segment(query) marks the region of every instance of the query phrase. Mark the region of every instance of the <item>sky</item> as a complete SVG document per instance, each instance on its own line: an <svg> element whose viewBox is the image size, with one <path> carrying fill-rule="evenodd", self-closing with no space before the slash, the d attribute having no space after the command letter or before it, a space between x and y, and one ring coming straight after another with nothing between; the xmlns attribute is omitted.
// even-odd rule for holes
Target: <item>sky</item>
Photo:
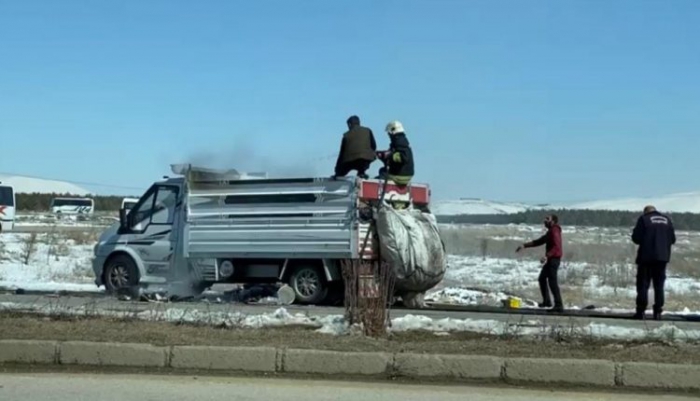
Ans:
<svg viewBox="0 0 700 401"><path fill-rule="evenodd" d="M505 201L562 202L699 191L700 146L700 1L595 0L579 1L376 0L150 1L0 1L0 172L104 185L91 188L102 193L138 194L169 171L169 164L187 162L288 176L331 176L347 116L357 114L374 132L380 147L388 147L385 123L397 119L403 123L416 158L416 181L430 183L435 199L482 198Z"/></svg>

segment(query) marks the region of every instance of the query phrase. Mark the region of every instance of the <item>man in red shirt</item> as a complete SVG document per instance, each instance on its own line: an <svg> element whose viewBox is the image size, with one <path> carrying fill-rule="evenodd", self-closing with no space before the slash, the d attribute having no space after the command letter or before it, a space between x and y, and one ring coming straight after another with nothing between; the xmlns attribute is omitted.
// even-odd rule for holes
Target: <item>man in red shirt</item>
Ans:
<svg viewBox="0 0 700 401"><path fill-rule="evenodd" d="M560 292L557 275L563 253L562 246L561 228L558 223L558 217L555 215L545 216L544 222L547 232L540 238L522 245L517 248L516 252L519 252L526 248L538 247L542 245L546 246L546 251L545 256L541 258L541 263L543 264L539 278L539 285L543 300L539 307L552 307L549 291L551 290L554 300L553 311L559 312L563 312L563 303Z"/></svg>

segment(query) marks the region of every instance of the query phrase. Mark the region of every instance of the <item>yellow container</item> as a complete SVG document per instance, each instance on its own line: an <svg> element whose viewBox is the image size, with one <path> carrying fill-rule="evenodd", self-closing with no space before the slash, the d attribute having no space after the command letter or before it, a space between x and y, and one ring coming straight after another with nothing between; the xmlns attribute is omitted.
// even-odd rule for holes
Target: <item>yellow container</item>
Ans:
<svg viewBox="0 0 700 401"><path fill-rule="evenodd" d="M507 303L509 308L515 309L519 309L521 307L521 303L520 299L512 297L509 297Z"/></svg>

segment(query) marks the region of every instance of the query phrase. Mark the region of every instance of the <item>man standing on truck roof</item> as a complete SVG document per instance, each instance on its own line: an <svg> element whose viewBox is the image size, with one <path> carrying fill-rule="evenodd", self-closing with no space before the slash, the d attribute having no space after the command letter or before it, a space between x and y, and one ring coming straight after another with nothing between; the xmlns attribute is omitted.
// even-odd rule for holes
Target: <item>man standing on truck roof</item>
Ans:
<svg viewBox="0 0 700 401"><path fill-rule="evenodd" d="M660 320L664 303L664 285L666 277L666 268L671 256L671 249L676 241L675 230L671 218L657 211L654 206L646 206L643 211L643 215L639 217L632 234L632 241L639 246L636 259L637 269L636 283L637 291L635 319L643 319L648 303L648 293L651 281L653 282L655 302L653 306L653 320Z"/></svg>
<svg viewBox="0 0 700 401"><path fill-rule="evenodd" d="M383 161L385 165L379 172L379 178L384 179L388 179L401 186L404 186L409 184L414 174L414 160L412 150L409 142L406 136L404 128L401 122L397 121L392 121L385 126L385 130L389 136L390 140L390 150L383 152L378 152L379 156Z"/></svg>
<svg viewBox="0 0 700 401"><path fill-rule="evenodd" d="M516 252L519 252L526 248L537 247L542 245L546 245L546 254L540 260L543 265L538 279L543 301L538 307L545 308L552 307L549 291L551 290L554 299L554 303L552 311L559 312L563 312L563 303L558 283L558 271L563 253L561 230L558 220L558 216L555 215L545 216L544 222L547 232L541 237L533 241L523 244L517 248Z"/></svg>
<svg viewBox="0 0 700 401"><path fill-rule="evenodd" d="M347 119L348 131L343 134L340 151L338 157L335 167L335 173L333 178L346 176L350 171L355 170L358 172L358 177L364 178L368 178L366 172L371 164L376 158L376 143L371 129L361 126L359 116L353 115Z"/></svg>

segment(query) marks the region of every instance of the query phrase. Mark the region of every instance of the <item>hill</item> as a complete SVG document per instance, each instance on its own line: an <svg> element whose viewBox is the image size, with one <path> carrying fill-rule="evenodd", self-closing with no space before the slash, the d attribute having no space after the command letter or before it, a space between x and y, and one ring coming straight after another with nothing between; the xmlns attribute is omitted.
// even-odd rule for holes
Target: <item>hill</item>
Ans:
<svg viewBox="0 0 700 401"><path fill-rule="evenodd" d="M86 189L71 183L62 181L51 180L22 176L0 174L0 182L13 186L15 193L23 193L27 194L31 193L54 194L69 194L83 196L87 195L91 192Z"/></svg>
<svg viewBox="0 0 700 401"><path fill-rule="evenodd" d="M604 200L599 200L569 204L545 205L532 205L514 202L501 202L478 199L465 198L458 200L435 201L433 207L433 213L442 216L475 215L490 215L513 214L546 209L560 210L625 211L639 213L646 205L653 205L662 212L679 213L700 213L700 192L688 192L652 197L635 197Z"/></svg>
<svg viewBox="0 0 700 401"><path fill-rule="evenodd" d="M568 209L593 210L605 210L628 211L640 212L646 205L653 205L659 210L663 212L680 213L700 213L700 192L687 192L656 197L642 198L626 198L607 200L594 201L575 204L567 206Z"/></svg>
<svg viewBox="0 0 700 401"><path fill-rule="evenodd" d="M543 206L537 206L520 203L515 203L491 201L480 199L463 198L459 200L436 201L433 205L432 210L433 214L444 216L469 215L513 214L531 210L541 209Z"/></svg>

